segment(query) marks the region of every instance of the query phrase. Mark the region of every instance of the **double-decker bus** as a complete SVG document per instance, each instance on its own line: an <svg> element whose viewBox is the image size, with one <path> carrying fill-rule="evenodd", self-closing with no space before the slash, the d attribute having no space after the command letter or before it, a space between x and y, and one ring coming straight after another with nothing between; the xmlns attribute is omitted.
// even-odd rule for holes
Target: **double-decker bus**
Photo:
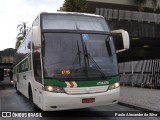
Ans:
<svg viewBox="0 0 160 120"><path fill-rule="evenodd" d="M111 33L107 24L105 20L102 16L87 14L79 13L65 13L40 13L33 23L28 33L25 37L23 41L17 50L14 61L14 82L17 93L21 93L29 99L34 109L39 108L45 111L50 111L83 108L95 106L106 105L116 103L118 102L120 88L119 87L119 82L120 78L118 70L116 51ZM119 31L113 31L116 33L123 32L123 40L127 42L124 44L127 50L129 37L126 31L121 30Z"/></svg>

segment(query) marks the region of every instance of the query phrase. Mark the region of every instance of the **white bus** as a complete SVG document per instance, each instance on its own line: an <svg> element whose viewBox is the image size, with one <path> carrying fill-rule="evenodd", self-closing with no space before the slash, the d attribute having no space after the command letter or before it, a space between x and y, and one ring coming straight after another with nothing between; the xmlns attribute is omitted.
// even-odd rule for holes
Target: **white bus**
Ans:
<svg viewBox="0 0 160 120"><path fill-rule="evenodd" d="M60 13L40 13L33 23L31 28L21 44L17 50L14 59L14 76L13 76L17 93L20 93L27 97L31 102L34 109L39 108L45 111L65 110L70 109L84 108L88 107L106 105L110 104L117 103L119 98L119 83L120 77L118 71L117 59L116 52L114 44L111 33L107 24L105 20L102 16L87 14L79 13ZM124 48L127 49L129 48L129 37L127 32L122 30L117 31L113 31L113 33L122 33L124 44Z"/></svg>

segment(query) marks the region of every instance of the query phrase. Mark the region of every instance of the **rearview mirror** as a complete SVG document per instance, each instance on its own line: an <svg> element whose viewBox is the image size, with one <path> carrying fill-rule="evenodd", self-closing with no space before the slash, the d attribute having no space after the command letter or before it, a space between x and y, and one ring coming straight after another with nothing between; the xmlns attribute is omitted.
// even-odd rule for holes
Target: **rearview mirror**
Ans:
<svg viewBox="0 0 160 120"><path fill-rule="evenodd" d="M111 31L111 33L114 39L116 46L116 48L118 48L116 51L117 53L125 51L129 49L130 45L129 35L127 31L120 29L121 30L117 30Z"/></svg>

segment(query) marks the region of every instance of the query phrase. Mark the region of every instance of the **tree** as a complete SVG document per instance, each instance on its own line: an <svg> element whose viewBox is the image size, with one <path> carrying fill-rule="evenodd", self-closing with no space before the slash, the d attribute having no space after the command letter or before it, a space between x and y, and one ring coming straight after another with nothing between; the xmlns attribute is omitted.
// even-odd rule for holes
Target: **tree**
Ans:
<svg viewBox="0 0 160 120"><path fill-rule="evenodd" d="M157 8L157 13L160 13L160 5L158 3Z"/></svg>
<svg viewBox="0 0 160 120"><path fill-rule="evenodd" d="M19 37L15 38L18 39L16 41L15 48L17 49L20 45L23 39L23 37Z"/></svg>
<svg viewBox="0 0 160 120"><path fill-rule="evenodd" d="M152 0L153 12L156 12L157 6L157 0Z"/></svg>
<svg viewBox="0 0 160 120"><path fill-rule="evenodd" d="M144 9L144 5L146 2L146 0L135 0L135 3L138 4L138 9L139 11L143 11Z"/></svg>
<svg viewBox="0 0 160 120"><path fill-rule="evenodd" d="M17 26L17 29L19 29L19 32L17 36L17 39L15 47L16 48L20 47L19 46L23 40L25 36L28 31L28 27L26 26L26 22L23 22Z"/></svg>
<svg viewBox="0 0 160 120"><path fill-rule="evenodd" d="M28 29L26 25L26 22L23 22L17 26L17 29L19 29L19 32L17 36L21 36L25 37L26 33L27 33Z"/></svg>
<svg viewBox="0 0 160 120"><path fill-rule="evenodd" d="M63 11L72 12L85 12L85 11L87 7L87 1L85 0L65 0L65 1L62 8Z"/></svg>

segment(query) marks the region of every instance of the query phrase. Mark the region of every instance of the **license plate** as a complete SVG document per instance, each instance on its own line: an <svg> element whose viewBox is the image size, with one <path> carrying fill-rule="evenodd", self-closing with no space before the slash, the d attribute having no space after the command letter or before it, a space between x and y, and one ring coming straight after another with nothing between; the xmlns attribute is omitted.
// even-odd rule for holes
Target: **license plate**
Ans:
<svg viewBox="0 0 160 120"><path fill-rule="evenodd" d="M84 98L83 100L82 98L82 103L94 103L95 102L95 98Z"/></svg>

